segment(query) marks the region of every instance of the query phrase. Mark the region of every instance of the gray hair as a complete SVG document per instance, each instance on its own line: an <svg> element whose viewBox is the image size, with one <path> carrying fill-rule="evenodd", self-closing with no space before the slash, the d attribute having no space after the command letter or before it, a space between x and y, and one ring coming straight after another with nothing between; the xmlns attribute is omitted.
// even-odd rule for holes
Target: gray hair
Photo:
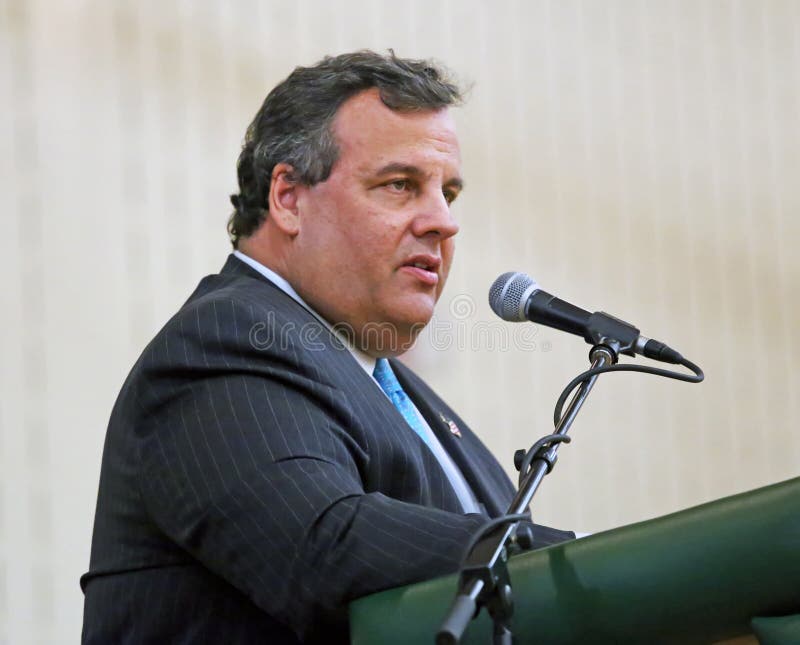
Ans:
<svg viewBox="0 0 800 645"><path fill-rule="evenodd" d="M332 130L332 123L339 108L347 99L364 90L377 87L383 104L395 111L412 111L435 110L462 103L462 92L450 78L448 72L430 61L398 58L391 49L387 56L364 50L332 57L326 57L314 66L297 68L269 93L248 129L237 164L239 193L230 198L235 209L228 222L228 230L233 246L237 247L239 239L251 235L266 218L268 210L268 198L272 172L277 163L286 163L294 169L290 180L312 186L327 179L338 156L339 152Z"/></svg>

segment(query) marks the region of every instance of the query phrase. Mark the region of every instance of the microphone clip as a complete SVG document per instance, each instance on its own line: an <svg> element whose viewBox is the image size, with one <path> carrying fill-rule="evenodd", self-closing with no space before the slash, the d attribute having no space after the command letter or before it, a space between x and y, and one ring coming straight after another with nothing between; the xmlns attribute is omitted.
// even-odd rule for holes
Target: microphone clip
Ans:
<svg viewBox="0 0 800 645"><path fill-rule="evenodd" d="M585 341L595 346L602 345L610 350L613 356L613 363L616 363L619 353L635 356L637 352L640 335L640 330L630 324L604 312L596 312L590 315L586 323L586 330Z"/></svg>

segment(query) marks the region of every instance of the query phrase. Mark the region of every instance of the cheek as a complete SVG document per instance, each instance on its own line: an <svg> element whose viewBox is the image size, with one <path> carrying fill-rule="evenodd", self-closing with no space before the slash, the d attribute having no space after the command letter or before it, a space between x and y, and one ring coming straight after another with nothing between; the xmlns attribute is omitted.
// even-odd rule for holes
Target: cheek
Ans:
<svg viewBox="0 0 800 645"><path fill-rule="evenodd" d="M441 293L446 283L452 262L455 250L455 242L451 237L443 242L441 250L442 256L441 278L437 288L437 298Z"/></svg>
<svg viewBox="0 0 800 645"><path fill-rule="evenodd" d="M404 229L389 217L383 214L374 212L367 212L353 222L348 234L353 252L364 258L376 268L386 271L399 263L402 255L401 249L405 246L404 241Z"/></svg>
<svg viewBox="0 0 800 645"><path fill-rule="evenodd" d="M449 238L442 243L442 257L443 275L446 277L450 269L455 251L455 241L453 238Z"/></svg>

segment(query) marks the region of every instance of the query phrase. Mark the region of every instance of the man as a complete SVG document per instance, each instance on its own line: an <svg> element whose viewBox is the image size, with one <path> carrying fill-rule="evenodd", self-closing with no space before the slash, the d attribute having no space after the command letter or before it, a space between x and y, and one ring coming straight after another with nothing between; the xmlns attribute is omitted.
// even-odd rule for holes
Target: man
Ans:
<svg viewBox="0 0 800 645"><path fill-rule="evenodd" d="M90 567L82 582L86 594L83 638L85 643L196 642L253 643L346 642L346 603L362 595L456 570L467 539L488 520L504 512L514 490L496 461L466 425L411 371L389 358L404 352L429 320L448 275L458 226L449 209L462 187L459 148L449 108L460 100L458 89L429 63L360 52L326 59L311 68L298 68L270 93L249 128L238 166L240 191L229 226L235 250L219 275L208 276L145 350L124 385L111 417L104 453ZM573 536L541 526L538 546Z"/></svg>

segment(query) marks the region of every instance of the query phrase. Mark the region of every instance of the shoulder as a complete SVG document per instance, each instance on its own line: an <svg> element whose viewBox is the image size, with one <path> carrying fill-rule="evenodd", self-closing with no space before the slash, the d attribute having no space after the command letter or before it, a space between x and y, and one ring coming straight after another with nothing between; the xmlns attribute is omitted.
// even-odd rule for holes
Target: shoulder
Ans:
<svg viewBox="0 0 800 645"><path fill-rule="evenodd" d="M322 365L334 354L346 351L337 338L304 307L271 282L232 256L221 272L204 277L189 298L153 338L141 356L138 367L151 374L155 371L190 370L195 378L207 371L253 369L257 371L281 368L303 373L305 367Z"/></svg>
<svg viewBox="0 0 800 645"><path fill-rule="evenodd" d="M166 324L159 335L178 335L184 338L201 337L206 341L214 338L235 344L240 344L265 352L274 344L282 341L286 344L301 336L306 327L320 328L321 324L308 310L276 285L234 256L230 256L220 273L207 276L201 280L196 289L180 309ZM308 329L305 335L313 335Z"/></svg>
<svg viewBox="0 0 800 645"><path fill-rule="evenodd" d="M133 401L144 410L157 410L168 400L198 396L202 398L219 389L226 393L247 388L275 393L290 390L311 398L333 400L354 380L360 368L340 341L306 309L283 291L256 273L224 272L203 278L195 291L146 346L130 373L120 395L120 400Z"/></svg>

